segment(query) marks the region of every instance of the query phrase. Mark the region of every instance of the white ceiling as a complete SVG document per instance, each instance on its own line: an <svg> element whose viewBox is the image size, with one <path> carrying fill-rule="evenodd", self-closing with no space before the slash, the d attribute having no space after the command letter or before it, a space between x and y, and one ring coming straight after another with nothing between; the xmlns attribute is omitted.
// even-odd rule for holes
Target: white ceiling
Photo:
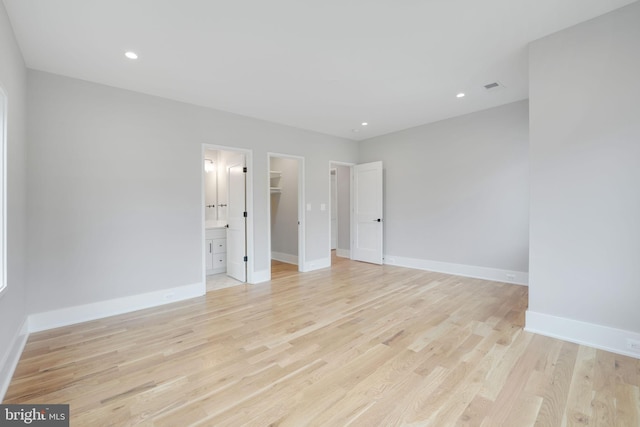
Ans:
<svg viewBox="0 0 640 427"><path fill-rule="evenodd" d="M28 67L213 108L356 140L367 138L527 98L528 94L527 42L634 2L623 0L225 0L3 0ZM507 88L488 94L482 85L498 80ZM138 53L139 59L133 62L123 56L128 49ZM456 93L465 92L467 96L458 100Z"/></svg>

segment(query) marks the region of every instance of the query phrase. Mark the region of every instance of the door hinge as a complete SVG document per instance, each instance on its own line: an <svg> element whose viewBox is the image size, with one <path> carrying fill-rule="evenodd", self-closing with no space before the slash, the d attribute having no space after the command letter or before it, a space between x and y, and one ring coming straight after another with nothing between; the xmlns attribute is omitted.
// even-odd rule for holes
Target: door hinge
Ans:
<svg viewBox="0 0 640 427"><path fill-rule="evenodd" d="M247 173L247 167L243 167L243 173Z"/></svg>
<svg viewBox="0 0 640 427"><path fill-rule="evenodd" d="M248 213L245 211L244 213L243 211L243 215L246 219L248 217Z"/></svg>
<svg viewBox="0 0 640 427"><path fill-rule="evenodd" d="M246 262L248 261L248 257L246 256L244 256L243 261Z"/></svg>

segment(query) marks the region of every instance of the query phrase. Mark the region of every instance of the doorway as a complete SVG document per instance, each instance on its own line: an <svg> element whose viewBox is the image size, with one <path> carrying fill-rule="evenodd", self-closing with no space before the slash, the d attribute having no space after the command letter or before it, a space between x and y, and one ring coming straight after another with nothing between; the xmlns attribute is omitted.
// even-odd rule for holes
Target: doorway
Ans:
<svg viewBox="0 0 640 427"><path fill-rule="evenodd" d="M351 176L353 164L340 162L330 162L329 172L330 180L330 221L331 263L334 264L341 258L350 258L351 252Z"/></svg>
<svg viewBox="0 0 640 427"><path fill-rule="evenodd" d="M290 272L304 271L304 186L303 182L304 170L304 158L282 154L268 153L269 178L269 244L271 260L270 271L271 279L284 277Z"/></svg>
<svg viewBox="0 0 640 427"><path fill-rule="evenodd" d="M227 287L252 281L253 261L249 255L253 250L253 235L251 169L251 151L236 149L228 147L203 144L202 157L203 163L202 195L203 217L203 275L208 291Z"/></svg>

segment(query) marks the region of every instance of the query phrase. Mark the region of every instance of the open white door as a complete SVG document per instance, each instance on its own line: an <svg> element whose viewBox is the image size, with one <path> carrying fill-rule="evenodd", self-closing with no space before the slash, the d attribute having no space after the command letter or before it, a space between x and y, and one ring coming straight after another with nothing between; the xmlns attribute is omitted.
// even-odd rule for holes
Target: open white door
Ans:
<svg viewBox="0 0 640 427"><path fill-rule="evenodd" d="M383 264L383 176L382 161L353 166L353 189L352 241L351 258L355 260L379 264Z"/></svg>
<svg viewBox="0 0 640 427"><path fill-rule="evenodd" d="M246 282L247 273L246 242L247 229L246 222L246 180L245 155L239 154L229 159L227 166L228 204L227 253L227 275L232 277L242 282Z"/></svg>

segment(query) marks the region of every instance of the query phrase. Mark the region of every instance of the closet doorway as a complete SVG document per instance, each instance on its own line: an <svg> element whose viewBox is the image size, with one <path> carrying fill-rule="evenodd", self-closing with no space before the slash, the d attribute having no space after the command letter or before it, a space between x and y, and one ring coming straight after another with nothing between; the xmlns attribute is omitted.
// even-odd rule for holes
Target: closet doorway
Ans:
<svg viewBox="0 0 640 427"><path fill-rule="evenodd" d="M339 258L350 258L351 254L351 176L353 164L340 162L330 162L329 168L330 186L330 239L331 261L333 265Z"/></svg>
<svg viewBox="0 0 640 427"><path fill-rule="evenodd" d="M268 179L269 185L269 245L271 257L271 279L285 277L290 272L304 271L304 181L304 158L285 154L269 153L268 158L269 175Z"/></svg>

